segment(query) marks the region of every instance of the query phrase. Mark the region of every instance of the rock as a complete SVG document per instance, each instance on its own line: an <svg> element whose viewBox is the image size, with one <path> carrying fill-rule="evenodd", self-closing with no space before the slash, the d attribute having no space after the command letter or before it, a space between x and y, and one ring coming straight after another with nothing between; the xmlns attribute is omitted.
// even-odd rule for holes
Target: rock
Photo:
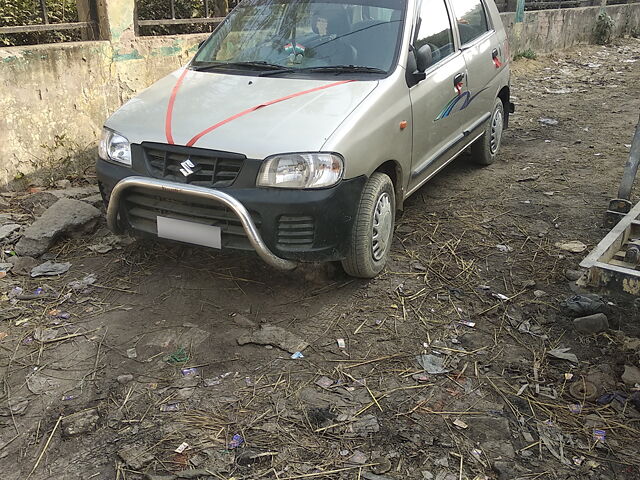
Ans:
<svg viewBox="0 0 640 480"><path fill-rule="evenodd" d="M423 480L433 480L434 478L434 474L429 471L421 471L422 476Z"/></svg>
<svg viewBox="0 0 640 480"><path fill-rule="evenodd" d="M55 186L60 189L67 189L71 188L71 181L66 179L62 179L55 182Z"/></svg>
<svg viewBox="0 0 640 480"><path fill-rule="evenodd" d="M40 256L63 234L70 233L86 227L99 217L100 213L98 209L82 201L64 198L57 201L42 214L33 224L26 228L21 239L15 246L15 250L18 255L35 256Z"/></svg>
<svg viewBox="0 0 640 480"><path fill-rule="evenodd" d="M14 232L20 229L22 225L16 224L8 224L0 227L0 241L1 241L8 237Z"/></svg>
<svg viewBox="0 0 640 480"><path fill-rule="evenodd" d="M260 330L238 337L237 342L240 345L251 343L263 345L272 345L290 353L301 352L310 345L292 333L282 328L268 324L261 325Z"/></svg>
<svg viewBox="0 0 640 480"><path fill-rule="evenodd" d="M125 384L131 382L133 379L133 375L131 374L126 374L122 375L119 375L117 378L118 383L123 384Z"/></svg>
<svg viewBox="0 0 640 480"><path fill-rule="evenodd" d="M608 317L602 313L597 313L595 314L577 318L572 321L577 332L584 334L593 334L600 333L607 330L609 327Z"/></svg>
<svg viewBox="0 0 640 480"><path fill-rule="evenodd" d="M359 436L366 436L371 433L375 433L379 432L380 428L376 415L365 415L360 417L354 422L349 425L349 432L353 433Z"/></svg>
<svg viewBox="0 0 640 480"><path fill-rule="evenodd" d="M583 272L578 270L567 269L564 273L567 280L572 281L576 281L582 277L583 273Z"/></svg>
<svg viewBox="0 0 640 480"><path fill-rule="evenodd" d="M365 471L362 471L361 474L362 478L366 479L367 480L394 480L390 477L381 475L377 475L377 474Z"/></svg>
<svg viewBox="0 0 640 480"><path fill-rule="evenodd" d="M29 405L29 400L24 397L11 397L10 402L3 401L0 407L0 416L23 415Z"/></svg>
<svg viewBox="0 0 640 480"><path fill-rule="evenodd" d="M636 384L640 384L640 368L633 366L625 365L625 369L622 376L622 380L626 385L633 388Z"/></svg>
<svg viewBox="0 0 640 480"><path fill-rule="evenodd" d="M35 267L31 271L30 276L34 278L42 276L55 276L63 274L67 272L71 268L71 263L67 262L61 263L57 263L50 261L44 263Z"/></svg>
<svg viewBox="0 0 640 480"><path fill-rule="evenodd" d="M382 474L387 472L391 470L392 466L391 461L386 457L377 457L372 459L371 463L375 464L371 468L374 474Z"/></svg>
<svg viewBox="0 0 640 480"><path fill-rule="evenodd" d="M102 195L99 193L80 199L80 200L96 207L101 207L104 203Z"/></svg>
<svg viewBox="0 0 640 480"><path fill-rule="evenodd" d="M416 358L417 363L429 374L443 374L449 372L450 370L444 368L444 358L433 355L427 354L422 355L418 355Z"/></svg>
<svg viewBox="0 0 640 480"><path fill-rule="evenodd" d="M117 452L119 457L130 467L135 470L140 470L149 463L154 460L154 455L152 450L145 446L136 444L137 445L131 445L123 448Z"/></svg>
<svg viewBox="0 0 640 480"><path fill-rule="evenodd" d="M17 275L29 275L32 269L36 266L38 262L32 257L26 256L22 257L12 256L8 258L9 263L13 264L12 274Z"/></svg>
<svg viewBox="0 0 640 480"><path fill-rule="evenodd" d="M14 265L11 263L0 263L0 272L7 274L13 267Z"/></svg>
<svg viewBox="0 0 640 480"><path fill-rule="evenodd" d="M65 417L61 420L61 426L63 435L69 437L89 432L96 429L99 419L99 415L96 408L93 408L75 413Z"/></svg>
<svg viewBox="0 0 640 480"><path fill-rule="evenodd" d="M93 195L99 192L97 185L89 185L91 186L79 187L71 187L62 189L52 190L47 191L48 194L54 196L59 199L66 198L81 198Z"/></svg>
<svg viewBox="0 0 640 480"><path fill-rule="evenodd" d="M544 297L546 294L546 292L542 290L536 290L533 292L535 297L538 298Z"/></svg>
<svg viewBox="0 0 640 480"><path fill-rule="evenodd" d="M367 463L368 459L368 455L363 452L359 450L355 450L354 452L347 460L348 463L355 464L363 465Z"/></svg>
<svg viewBox="0 0 640 480"><path fill-rule="evenodd" d="M174 475L158 475L150 473L146 473L144 478L147 480L176 480L178 476Z"/></svg>
<svg viewBox="0 0 640 480"><path fill-rule="evenodd" d="M516 455L512 444L510 440L511 436L511 431L508 420L504 417L484 416L476 416L464 420L469 424L468 434L469 439L480 444L480 448L484 451L489 458L494 458L501 457L504 459L513 459Z"/></svg>

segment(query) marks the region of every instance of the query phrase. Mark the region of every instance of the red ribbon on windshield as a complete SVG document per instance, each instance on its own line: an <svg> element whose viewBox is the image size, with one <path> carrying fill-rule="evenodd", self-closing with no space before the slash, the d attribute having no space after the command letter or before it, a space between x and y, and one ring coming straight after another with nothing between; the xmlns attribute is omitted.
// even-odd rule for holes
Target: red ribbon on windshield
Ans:
<svg viewBox="0 0 640 480"><path fill-rule="evenodd" d="M344 80L298 92L257 105L240 112L217 123L200 132L188 141L186 146L193 146L200 138L214 130L236 119L262 108L303 95L319 91L343 84L352 82L356 80ZM188 70L189 69L185 69L174 86L172 90L167 109L165 123L165 132L167 141L170 145L175 143L172 134L172 122L173 108L178 90L181 85Z"/></svg>

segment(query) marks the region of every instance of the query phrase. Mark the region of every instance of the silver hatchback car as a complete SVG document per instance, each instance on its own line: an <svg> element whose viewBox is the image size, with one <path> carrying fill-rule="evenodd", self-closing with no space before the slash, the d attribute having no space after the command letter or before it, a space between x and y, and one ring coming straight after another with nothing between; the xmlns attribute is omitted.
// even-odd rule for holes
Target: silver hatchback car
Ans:
<svg viewBox="0 0 640 480"><path fill-rule="evenodd" d="M110 228L118 233L127 229L168 239L210 247L255 250L262 259L278 268L291 269L303 261L341 261L347 274L371 279L383 269L390 251L396 211L404 200L470 145L478 164L493 163L513 105L510 101L509 51L505 32L493 0L243 0L201 46L190 64L162 79L121 107L106 121L99 148L97 170Z"/></svg>

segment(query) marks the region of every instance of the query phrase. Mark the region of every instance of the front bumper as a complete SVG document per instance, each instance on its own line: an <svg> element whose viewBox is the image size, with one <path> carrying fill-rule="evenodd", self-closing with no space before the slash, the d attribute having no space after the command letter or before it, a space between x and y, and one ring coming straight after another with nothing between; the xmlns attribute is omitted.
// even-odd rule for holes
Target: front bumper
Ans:
<svg viewBox="0 0 640 480"><path fill-rule="evenodd" d="M301 190L255 187L255 180L261 161L245 160L242 169L235 182L228 187L217 189L152 178L144 169L144 165L135 164L130 168L99 160L96 165L100 187L107 206L108 226L114 231L131 230L152 235L157 234L154 214L188 220L191 214L199 216L194 221L222 226L222 248L245 249L255 250L262 259L276 268L291 269L300 261L331 261L345 258L350 244L351 232L363 186L367 180L364 176L342 181L332 188L313 190ZM128 202L144 196L144 206ZM143 208L146 217L143 223L138 216Z"/></svg>

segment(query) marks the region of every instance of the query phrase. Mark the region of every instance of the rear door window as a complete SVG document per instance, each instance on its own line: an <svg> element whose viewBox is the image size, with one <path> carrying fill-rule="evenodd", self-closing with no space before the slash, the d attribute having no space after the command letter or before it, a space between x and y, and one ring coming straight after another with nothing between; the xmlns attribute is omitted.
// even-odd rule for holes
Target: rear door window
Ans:
<svg viewBox="0 0 640 480"><path fill-rule="evenodd" d="M485 33L489 30L486 13L482 0L454 0L452 3L460 36L461 44L463 45L471 42Z"/></svg>
<svg viewBox="0 0 640 480"><path fill-rule="evenodd" d="M436 63L454 52L453 37L451 24L449 16L444 0L424 0L422 4L419 22L419 26L414 45L416 50L423 46L428 44L431 48L432 52L433 63Z"/></svg>

